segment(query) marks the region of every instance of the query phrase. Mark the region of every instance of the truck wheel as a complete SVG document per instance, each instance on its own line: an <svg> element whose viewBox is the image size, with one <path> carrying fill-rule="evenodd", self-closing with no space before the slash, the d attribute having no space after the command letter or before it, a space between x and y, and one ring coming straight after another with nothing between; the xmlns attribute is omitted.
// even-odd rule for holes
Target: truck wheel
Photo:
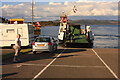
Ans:
<svg viewBox="0 0 120 80"><path fill-rule="evenodd" d="M36 51L33 51L33 54L36 54Z"/></svg>
<svg viewBox="0 0 120 80"><path fill-rule="evenodd" d="M88 43L88 47L91 48L93 48L93 43L89 42L91 43Z"/></svg>
<svg viewBox="0 0 120 80"><path fill-rule="evenodd" d="M68 44L64 43L64 47L67 47L67 45Z"/></svg>
<svg viewBox="0 0 120 80"><path fill-rule="evenodd" d="M55 51L57 51L57 47L56 45Z"/></svg>
<svg viewBox="0 0 120 80"><path fill-rule="evenodd" d="M54 50L57 51L57 48Z"/></svg>

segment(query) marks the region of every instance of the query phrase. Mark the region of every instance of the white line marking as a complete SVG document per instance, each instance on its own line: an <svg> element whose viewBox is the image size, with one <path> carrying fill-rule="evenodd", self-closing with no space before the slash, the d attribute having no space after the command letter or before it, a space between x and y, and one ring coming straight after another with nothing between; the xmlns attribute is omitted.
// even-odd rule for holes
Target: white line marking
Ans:
<svg viewBox="0 0 120 80"><path fill-rule="evenodd" d="M92 50L95 54L102 62L113 75L117 80L119 80L119 78L117 76L112 70L103 60L97 53L93 48Z"/></svg>
<svg viewBox="0 0 120 80"><path fill-rule="evenodd" d="M61 56L59 55L63 54L61 53L65 51L65 49L54 59L44 68L31 80L34 80L44 72L55 60L59 57Z"/></svg>
<svg viewBox="0 0 120 80"><path fill-rule="evenodd" d="M107 68L104 66L80 66L68 65L51 65L49 66L56 67L74 67L72 68L76 67L74 68L79 67L77 68L81 67L82 68L87 67L91 68L90 67L94 68L92 67L97 68ZM23 64L21 65L32 66L47 66L44 64Z"/></svg>
<svg viewBox="0 0 120 80"><path fill-rule="evenodd" d="M16 67L18 68L22 66L22 64L17 64Z"/></svg>

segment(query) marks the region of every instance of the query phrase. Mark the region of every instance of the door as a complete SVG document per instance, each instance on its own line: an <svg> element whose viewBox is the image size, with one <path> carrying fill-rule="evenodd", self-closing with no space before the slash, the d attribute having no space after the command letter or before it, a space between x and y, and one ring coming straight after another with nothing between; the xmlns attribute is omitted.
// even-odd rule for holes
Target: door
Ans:
<svg viewBox="0 0 120 80"><path fill-rule="evenodd" d="M14 42L16 37L15 33L15 29L13 28L5 28L3 31L3 42L4 46L11 46L11 44L15 44L15 42Z"/></svg>
<svg viewBox="0 0 120 80"><path fill-rule="evenodd" d="M3 37L2 28L0 26L0 47L4 46L3 45L3 41L2 43Z"/></svg>
<svg viewBox="0 0 120 80"><path fill-rule="evenodd" d="M17 28L17 34L20 34L22 38L23 34L23 29L21 28Z"/></svg>

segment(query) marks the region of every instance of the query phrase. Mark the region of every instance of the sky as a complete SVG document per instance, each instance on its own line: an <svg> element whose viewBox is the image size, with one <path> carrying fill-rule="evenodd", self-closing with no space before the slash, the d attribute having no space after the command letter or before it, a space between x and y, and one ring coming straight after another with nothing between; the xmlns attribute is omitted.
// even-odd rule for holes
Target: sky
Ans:
<svg viewBox="0 0 120 80"><path fill-rule="evenodd" d="M68 14L68 18L71 19L77 20L78 19L103 19L117 20L118 12L118 0L66 0L68 1L62 0L44 0L44 3L43 0L33 0L35 1L34 8L34 21L45 21L54 20L58 20L60 15L61 15L63 11L66 13L73 8L74 4L75 5L77 10L75 14L73 10L70 14ZM0 16L1 14L3 18L4 17L8 19L15 18L24 18L26 22L27 21L31 21L31 3L32 0L4 0L4 3L2 0L2 5L0 6L2 10L2 15L0 12Z"/></svg>
<svg viewBox="0 0 120 80"><path fill-rule="evenodd" d="M79 1L77 0L43 0L45 1L41 0L34 0L36 2L66 2L64 1L74 2ZM0 0L3 2L29 2L33 0L4 0L5 1ZM110 2L111 1L115 2L119 2L119 0L79 0L80 1L85 1L83 2L88 1L105 1Z"/></svg>

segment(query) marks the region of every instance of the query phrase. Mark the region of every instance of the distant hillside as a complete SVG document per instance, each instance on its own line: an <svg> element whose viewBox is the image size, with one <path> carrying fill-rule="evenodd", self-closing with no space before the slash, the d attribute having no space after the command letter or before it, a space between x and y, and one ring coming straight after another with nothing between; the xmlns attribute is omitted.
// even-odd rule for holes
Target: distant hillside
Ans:
<svg viewBox="0 0 120 80"><path fill-rule="evenodd" d="M114 20L92 20L86 19L83 19L79 20L68 20L68 24L74 24L87 25L118 25L118 21ZM46 26L60 26L60 21L58 20L54 20L56 21L39 21L42 27L43 25L43 27ZM0 23L9 23L9 20L4 18L0 17ZM34 24L36 23L35 21ZM30 23L30 22L29 21L29 23Z"/></svg>
<svg viewBox="0 0 120 80"><path fill-rule="evenodd" d="M39 21L39 23L40 23L42 27L47 26L59 26L60 25L59 21ZM36 24L36 22L33 23ZM30 23L32 22L27 22Z"/></svg>
<svg viewBox="0 0 120 80"><path fill-rule="evenodd" d="M88 25L118 25L118 21L112 20L75 20L71 22L71 23L75 24L79 24L83 25L87 24Z"/></svg>
<svg viewBox="0 0 120 80"><path fill-rule="evenodd" d="M118 25L118 21L112 20L68 20L68 24L73 24L86 25ZM43 27L46 26L60 26L60 24L59 20L54 20L56 21L39 21L42 27L43 25ZM35 21L34 24L36 23Z"/></svg>

